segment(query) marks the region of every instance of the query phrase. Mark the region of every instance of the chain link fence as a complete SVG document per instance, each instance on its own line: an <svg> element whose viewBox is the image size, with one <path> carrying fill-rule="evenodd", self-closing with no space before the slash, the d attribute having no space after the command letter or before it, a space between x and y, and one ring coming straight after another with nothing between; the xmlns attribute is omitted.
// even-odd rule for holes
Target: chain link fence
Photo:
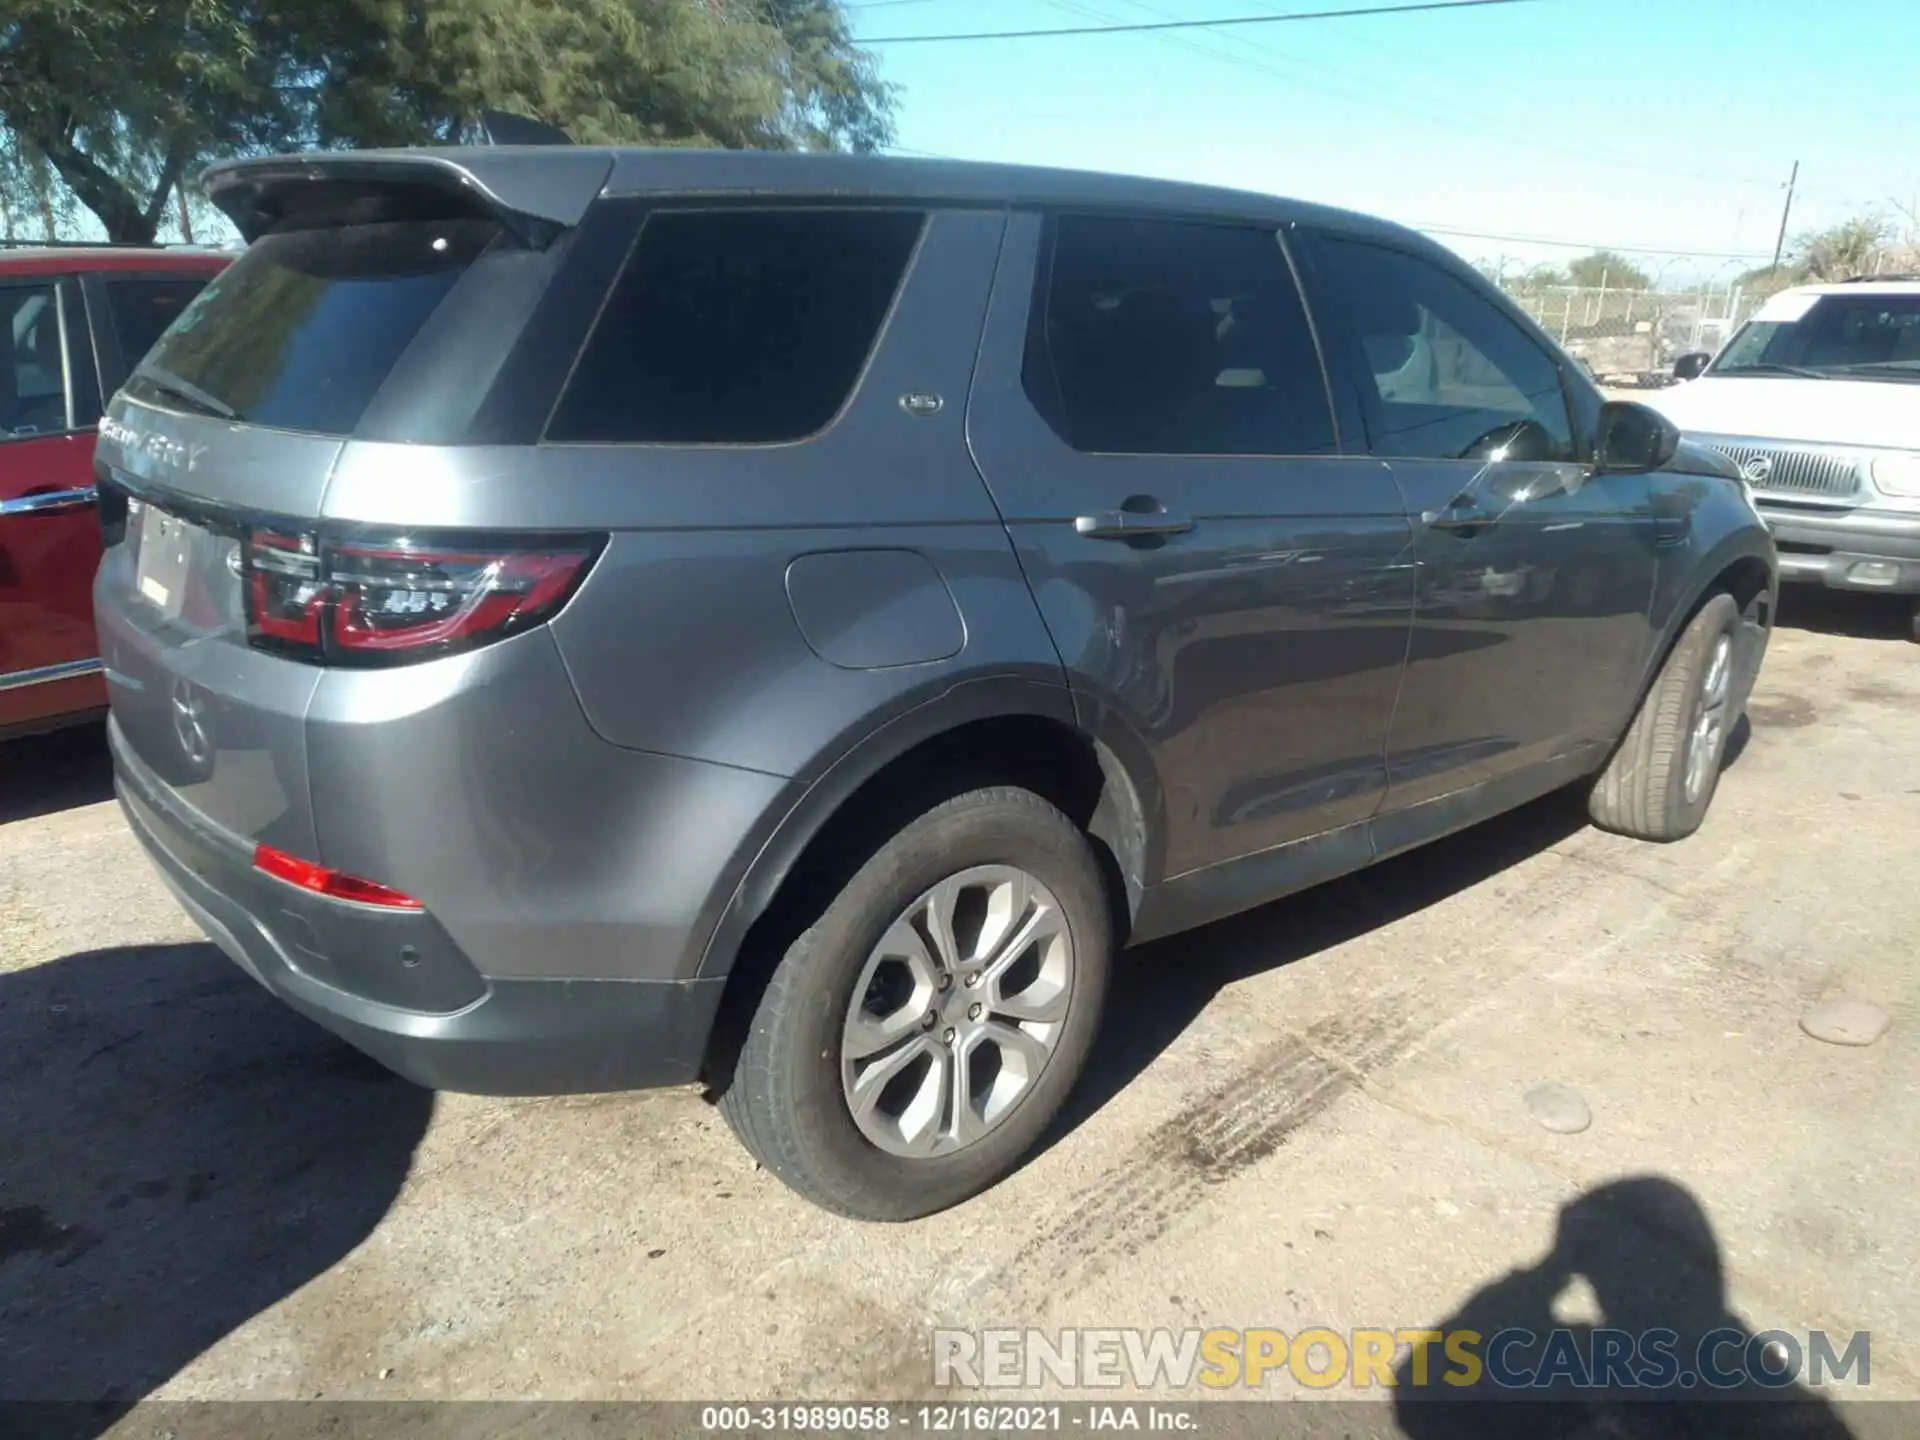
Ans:
<svg viewBox="0 0 1920 1440"><path fill-rule="evenodd" d="M1703 285L1689 289L1628 289L1530 283L1522 278L1508 278L1501 287L1603 384L1618 386L1654 386L1669 383L1674 359L1691 351L1716 352L1761 302L1737 285Z"/></svg>

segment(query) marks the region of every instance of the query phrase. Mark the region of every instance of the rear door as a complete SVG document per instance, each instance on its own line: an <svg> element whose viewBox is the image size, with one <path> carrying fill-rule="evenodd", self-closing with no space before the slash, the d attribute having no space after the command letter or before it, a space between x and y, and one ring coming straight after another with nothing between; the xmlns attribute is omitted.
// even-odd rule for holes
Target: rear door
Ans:
<svg viewBox="0 0 1920 1440"><path fill-rule="evenodd" d="M1312 287L1336 367L1360 400L1372 452L1390 463L1414 523L1419 592L1406 676L1393 723L1387 807L1394 810L1612 741L1638 679L1661 537L1646 476L1592 474L1589 439L1574 422L1559 358L1447 262L1373 239L1321 234L1310 237Z"/></svg>
<svg viewBox="0 0 1920 1440"><path fill-rule="evenodd" d="M0 730L96 707L102 702L88 591L99 555L98 525L94 516L92 462L97 402L75 374L84 371L86 351L77 295L70 279L48 277L0 282Z"/></svg>
<svg viewBox="0 0 1920 1440"><path fill-rule="evenodd" d="M1083 722L1161 791L1144 799L1165 853L1148 857L1148 881L1173 877L1368 818L1385 793L1384 744L1407 641L1412 591L1407 519L1389 470L1377 460L1344 453L1323 369L1286 250L1274 228L1107 216L1012 217L969 411L969 439L1068 670Z"/></svg>

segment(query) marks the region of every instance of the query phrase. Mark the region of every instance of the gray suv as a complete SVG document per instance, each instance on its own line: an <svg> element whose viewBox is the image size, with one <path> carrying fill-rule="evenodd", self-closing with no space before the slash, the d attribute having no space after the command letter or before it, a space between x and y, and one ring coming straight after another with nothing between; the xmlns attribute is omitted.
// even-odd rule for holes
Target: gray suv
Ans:
<svg viewBox="0 0 1920 1440"><path fill-rule="evenodd" d="M1601 826L1666 841L1699 825L1765 647L1776 590L1775 551L1731 467L1640 406L1610 403L1533 324L1450 253L1395 225L1270 197L1095 175L872 158L550 147L333 154L225 165L207 185L252 244L159 341L102 422L97 467L109 547L95 587L118 789L132 827L186 907L235 962L285 1001L422 1085L503 1094L706 1082L752 1153L802 1194L846 1215L899 1220L953 1204L1013 1168L1054 1117L1094 1043L1114 949L1205 923L1439 837L1561 786L1584 785Z"/></svg>

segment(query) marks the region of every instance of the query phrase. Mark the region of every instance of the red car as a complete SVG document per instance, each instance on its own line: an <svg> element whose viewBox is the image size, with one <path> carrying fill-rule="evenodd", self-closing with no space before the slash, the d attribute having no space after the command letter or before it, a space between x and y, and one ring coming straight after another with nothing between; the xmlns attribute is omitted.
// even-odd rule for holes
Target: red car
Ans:
<svg viewBox="0 0 1920 1440"><path fill-rule="evenodd" d="M50 728L94 717L106 706L91 605L91 587L102 549L94 502L93 451L101 410L151 344L230 257L207 250L73 246L0 250L0 738Z"/></svg>

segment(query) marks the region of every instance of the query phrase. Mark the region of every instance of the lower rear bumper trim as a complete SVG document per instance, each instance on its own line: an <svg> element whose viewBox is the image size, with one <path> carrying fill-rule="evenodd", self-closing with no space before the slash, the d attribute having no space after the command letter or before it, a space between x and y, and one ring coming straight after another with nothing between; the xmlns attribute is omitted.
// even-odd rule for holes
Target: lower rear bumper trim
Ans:
<svg viewBox="0 0 1920 1440"><path fill-rule="evenodd" d="M115 786L130 827L183 907L227 956L278 998L406 1078L427 1087L471 1093L525 1095L618 1091L689 1083L698 1079L726 980L486 979L480 997L448 1014L406 1009L340 990L303 972L244 900L261 881L238 853L230 855L168 814L162 797L142 795L135 770L117 755ZM277 924L300 907L338 907L339 902L293 893L279 896L270 918ZM368 937L368 945L384 943L384 934L421 916L364 916L362 922L382 933Z"/></svg>

